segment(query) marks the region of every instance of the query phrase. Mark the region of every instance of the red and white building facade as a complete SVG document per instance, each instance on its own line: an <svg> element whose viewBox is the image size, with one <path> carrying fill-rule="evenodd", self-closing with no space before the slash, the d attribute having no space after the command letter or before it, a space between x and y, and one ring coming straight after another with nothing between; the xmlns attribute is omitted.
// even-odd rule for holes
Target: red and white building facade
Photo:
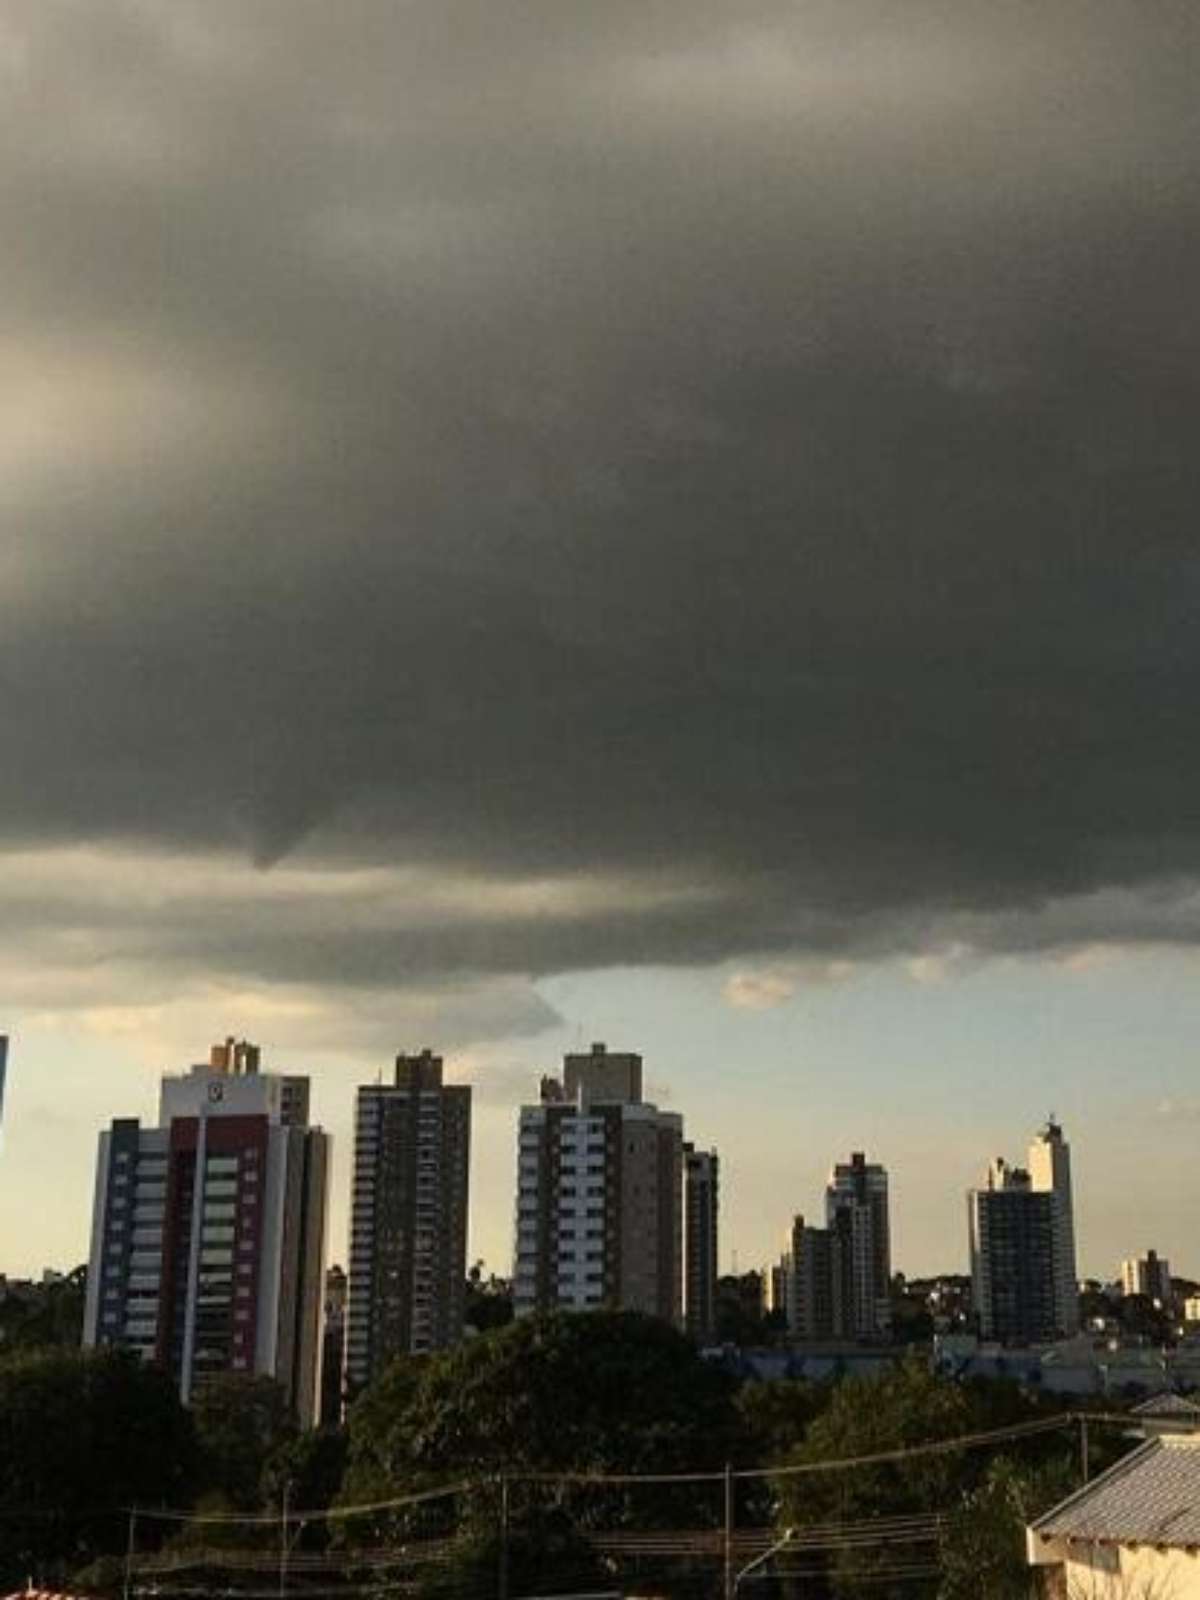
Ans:
<svg viewBox="0 0 1200 1600"><path fill-rule="evenodd" d="M311 1424L317 1411L329 1152L329 1136L308 1126L308 1079L260 1073L257 1048L230 1040L215 1047L208 1064L162 1080L158 1127L144 1127L135 1119L116 1119L100 1137L84 1332L85 1345L124 1344L172 1372L185 1403L208 1375L229 1371L270 1375L283 1385L300 1420Z"/></svg>

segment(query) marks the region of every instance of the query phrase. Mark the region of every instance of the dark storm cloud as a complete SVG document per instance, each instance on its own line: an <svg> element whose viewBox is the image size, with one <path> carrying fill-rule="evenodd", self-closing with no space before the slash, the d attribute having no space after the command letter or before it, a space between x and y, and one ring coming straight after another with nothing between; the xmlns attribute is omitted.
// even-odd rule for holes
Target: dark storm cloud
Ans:
<svg viewBox="0 0 1200 1600"><path fill-rule="evenodd" d="M289 982L378 984L454 971L535 972L624 961L700 961L789 949L886 955L964 918L976 943L1038 947L1057 938L1191 938L1168 900L1124 892L1189 878L1198 868L1197 634L1198 136L1194 7L805 4L153 4L16 4L0 25L0 273L1 674L5 711L0 830L13 851L86 839L186 856L240 848L247 861L430 866L482 882L668 883L672 891L511 916L274 918L267 893L238 919L196 897L186 915L121 914L142 960Z"/></svg>

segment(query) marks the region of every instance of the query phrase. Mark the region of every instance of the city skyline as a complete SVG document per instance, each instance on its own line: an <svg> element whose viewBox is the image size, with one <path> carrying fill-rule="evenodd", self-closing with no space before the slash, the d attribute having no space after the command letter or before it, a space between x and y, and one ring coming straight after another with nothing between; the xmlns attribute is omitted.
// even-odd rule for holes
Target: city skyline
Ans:
<svg viewBox="0 0 1200 1600"><path fill-rule="evenodd" d="M787 1190L782 1203L775 1173L768 1175L776 1193L771 1212L755 1203L753 1163L745 1157L731 1170L728 1137L719 1142L722 1166L721 1271L763 1266L776 1258L779 1240L791 1220L780 1209L792 1201L797 1209L812 1213L812 1201L830 1170L831 1153L819 1123L814 1134L821 1148L816 1158L821 1168L820 1184L811 1191ZM491 1269L507 1276L512 1266L512 1209L515 1197L511 1160L517 1129L517 1101L499 1106L485 1102L482 1111L492 1148L484 1152L482 1168L485 1178L482 1197L477 1194L478 1170L473 1167L470 1218L470 1258L483 1256ZM1175 1229L1150 1230L1143 1216L1126 1207L1123 1227L1131 1241L1121 1255L1109 1258L1090 1240L1087 1219L1092 1211L1086 1181L1082 1191L1076 1181L1075 1206L1085 1219L1082 1246L1084 1258L1079 1277L1118 1278L1122 1257L1143 1247L1143 1238L1184 1237L1184 1245L1166 1251L1182 1275L1189 1273L1189 1237L1185 1221L1176 1220ZM970 1270L965 1231L960 1225L962 1196L969 1184L964 1183L961 1193L945 1188L933 1192L937 1236L945 1242L940 1251L920 1260L909 1254L892 1259L893 1268L915 1276ZM334 1132L330 1214L329 1259L348 1261L350 1166L350 1141L338 1136L338 1117L320 1109L328 1102L330 1080L318 1071L314 1090L319 1118ZM10 1222L14 1214L0 1209L0 1270L16 1276L38 1272L42 1266L73 1266L71 1259L44 1260L24 1229L25 1255L14 1256L9 1239L17 1235ZM905 1209L911 1185L930 1196L928 1173L898 1171L883 1145L868 1144L872 1158L879 1154L900 1190L893 1201L891 1227L903 1238L906 1232ZM987 1144L962 1153L972 1188L986 1159ZM693 1106L672 1100L671 1109L686 1111L689 1127L695 1129L702 1121ZM746 1250L746 1212L753 1216L751 1240L763 1235L763 1248ZM84 1232L86 1205L74 1219L76 1234ZM1008 1131L1002 1144L1021 1139L1023 1130ZM729 1242L731 1222L739 1218L742 1230ZM650 1062L650 1093L659 1093L652 1066ZM122 1106L115 1114L134 1114L136 1107ZM1035 1138L1039 1128L1027 1123L1025 1132ZM1087 1146L1083 1154L1085 1172L1091 1168ZM278 1070L290 1070L286 1060L277 1060ZM768 1118L757 1125L764 1134L768 1131ZM0 1193L3 1197L5 1172L0 1170ZM530 1069L525 1093L537 1074ZM477 1103L476 1118L476 1143L480 1110ZM89 1138L94 1141L95 1126L89 1126ZM745 1184L751 1195L738 1193ZM1081 1142L1075 1139L1077 1159ZM355 1092L339 1085L344 1094Z"/></svg>

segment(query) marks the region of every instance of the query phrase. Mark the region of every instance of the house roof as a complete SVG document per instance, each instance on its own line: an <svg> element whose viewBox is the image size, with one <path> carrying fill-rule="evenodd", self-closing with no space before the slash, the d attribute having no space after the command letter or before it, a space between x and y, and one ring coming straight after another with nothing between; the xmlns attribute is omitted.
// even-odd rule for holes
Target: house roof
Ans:
<svg viewBox="0 0 1200 1600"><path fill-rule="evenodd" d="M1200 1404L1176 1393L1171 1392L1152 1396L1131 1409L1130 1415L1148 1417L1170 1417L1193 1418L1200 1422Z"/></svg>
<svg viewBox="0 0 1200 1600"><path fill-rule="evenodd" d="M1045 1538L1081 1539L1103 1543L1139 1543L1172 1546L1200 1547L1200 1435L1162 1435L1140 1446L1089 1485L1076 1492L1032 1524L1032 1532Z"/></svg>

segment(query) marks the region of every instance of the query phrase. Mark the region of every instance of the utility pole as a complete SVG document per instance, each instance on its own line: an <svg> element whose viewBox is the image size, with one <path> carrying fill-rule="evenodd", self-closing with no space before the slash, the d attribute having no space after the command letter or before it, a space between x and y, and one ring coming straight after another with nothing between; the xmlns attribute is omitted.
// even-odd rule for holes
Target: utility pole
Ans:
<svg viewBox="0 0 1200 1600"><path fill-rule="evenodd" d="M501 1475L500 1484L499 1558L498 1571L498 1600L508 1600L509 1586L509 1485L507 1476Z"/></svg>
<svg viewBox="0 0 1200 1600"><path fill-rule="evenodd" d="M725 1600L734 1600L735 1588L733 1559L734 1509L734 1482L732 1464L727 1462L725 1467L724 1482L724 1594Z"/></svg>
<svg viewBox="0 0 1200 1600"><path fill-rule="evenodd" d="M280 1600L284 1600L287 1588L289 1548L289 1512L291 1485L291 1478L285 1478L282 1486L281 1505L281 1537L279 1579L279 1592Z"/></svg>
<svg viewBox="0 0 1200 1600"><path fill-rule="evenodd" d="M1088 1420L1085 1414L1080 1419L1080 1448L1082 1481L1086 1485L1090 1479L1090 1458Z"/></svg>
<svg viewBox="0 0 1200 1600"><path fill-rule="evenodd" d="M136 1530L136 1507L132 1507L129 1512L127 1545L124 1572L123 1589L123 1600L130 1600L132 1585L132 1575Z"/></svg>

